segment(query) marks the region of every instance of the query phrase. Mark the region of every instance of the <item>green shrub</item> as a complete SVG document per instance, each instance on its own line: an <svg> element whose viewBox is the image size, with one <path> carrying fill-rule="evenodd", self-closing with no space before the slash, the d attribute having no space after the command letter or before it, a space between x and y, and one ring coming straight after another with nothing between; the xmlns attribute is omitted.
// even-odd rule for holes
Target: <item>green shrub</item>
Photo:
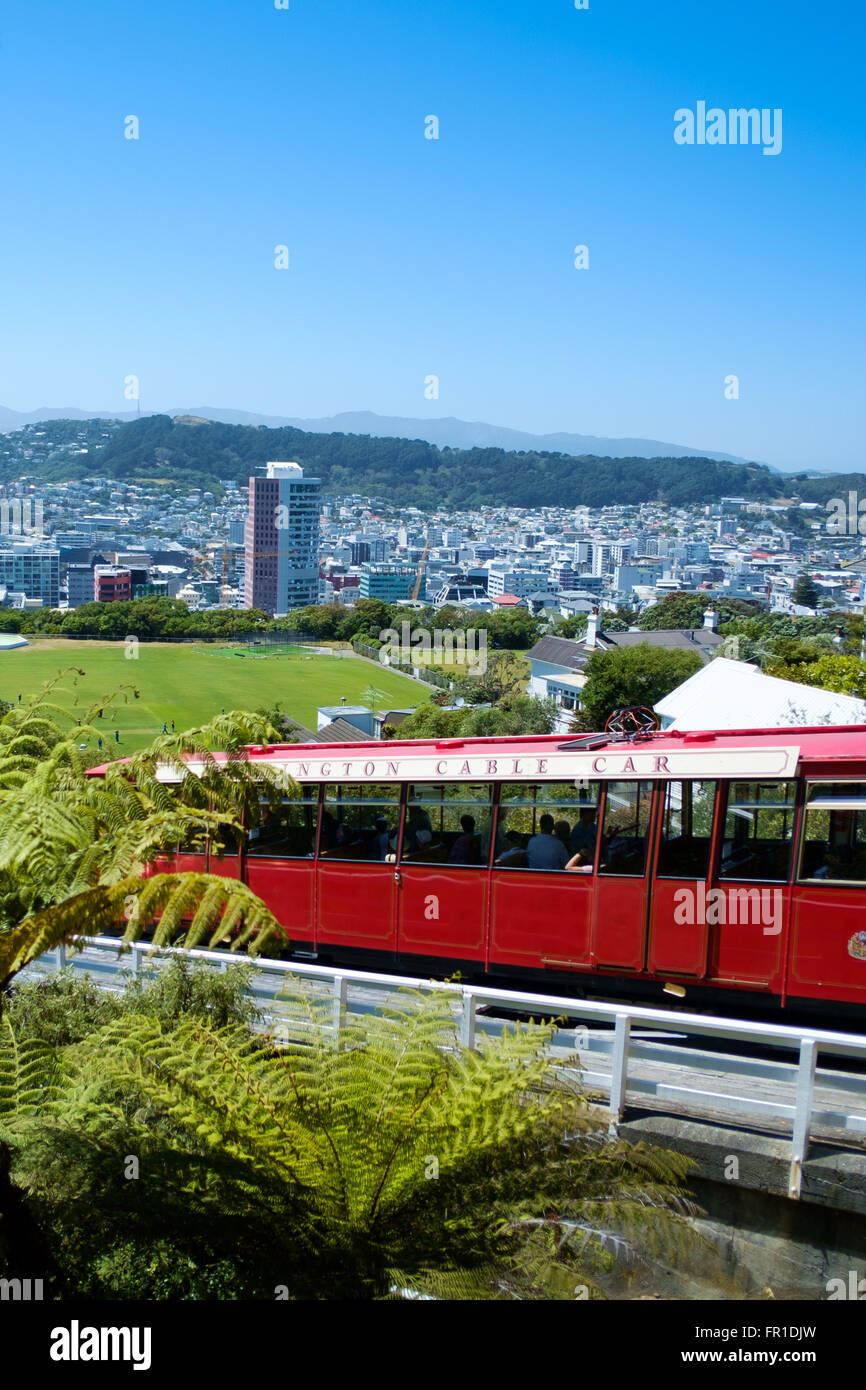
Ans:
<svg viewBox="0 0 866 1390"><path fill-rule="evenodd" d="M248 994L254 969L250 963L231 963L222 971L206 963L178 956L160 969L154 978L133 977L129 982L122 1002L122 1011L153 1018L168 1025L191 1015L201 1018L217 1029L233 1024L251 1027L262 1017L262 1012Z"/></svg>
<svg viewBox="0 0 866 1390"><path fill-rule="evenodd" d="M61 1048L80 1041L120 1015L123 1008L121 997L100 988L88 977L69 966L58 973L37 981L17 985L10 991L3 1011L13 1025L19 1042L37 1039L53 1048Z"/></svg>

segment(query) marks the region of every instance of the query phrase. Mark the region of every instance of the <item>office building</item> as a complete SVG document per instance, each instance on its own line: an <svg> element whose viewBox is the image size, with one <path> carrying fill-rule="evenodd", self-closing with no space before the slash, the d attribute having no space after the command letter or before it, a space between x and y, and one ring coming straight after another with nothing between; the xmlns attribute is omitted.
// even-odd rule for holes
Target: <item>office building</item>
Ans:
<svg viewBox="0 0 866 1390"><path fill-rule="evenodd" d="M94 583L92 567L88 564L77 563L68 565L67 572L67 584L68 608L73 609L90 602L94 601Z"/></svg>
<svg viewBox="0 0 866 1390"><path fill-rule="evenodd" d="M128 601L132 599L132 573L130 569L113 566L95 565L93 573L93 600L99 602Z"/></svg>
<svg viewBox="0 0 866 1390"><path fill-rule="evenodd" d="M26 543L14 543L10 548L0 550L0 584L9 590L23 593L27 599L40 600L45 607L57 607L59 603L60 577L60 553L58 549L42 548Z"/></svg>
<svg viewBox="0 0 866 1390"><path fill-rule="evenodd" d="M360 571L360 581L359 598L374 598L390 603L411 597L416 577L416 570L410 566L395 564L364 564Z"/></svg>
<svg viewBox="0 0 866 1390"><path fill-rule="evenodd" d="M321 483L319 479L305 478L302 467L295 462L267 462L266 478L249 478L249 507L245 530L244 607L260 609L277 617L293 609L316 603L318 598L318 558L319 514Z"/></svg>
<svg viewBox="0 0 866 1390"><path fill-rule="evenodd" d="M370 536L355 536L348 541L350 553L349 563L354 566L366 564L383 564L389 560L391 547L388 539Z"/></svg>

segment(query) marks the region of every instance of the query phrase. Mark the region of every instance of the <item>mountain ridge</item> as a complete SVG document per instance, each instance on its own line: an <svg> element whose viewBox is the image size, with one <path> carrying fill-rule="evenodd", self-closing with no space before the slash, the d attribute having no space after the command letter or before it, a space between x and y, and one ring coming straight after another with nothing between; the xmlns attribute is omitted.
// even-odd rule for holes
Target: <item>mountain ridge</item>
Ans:
<svg viewBox="0 0 866 1390"><path fill-rule="evenodd" d="M202 406L141 413L141 419L158 415L198 417L227 424L300 429L309 433L338 433L368 435L372 437L420 439L443 448L501 448L509 452L522 451L615 457L698 457L740 464L758 462L733 455L645 438L595 436L563 431L537 434L479 421L465 421L455 417L415 417L383 416L371 411L342 412L330 417L312 418L265 415L228 408ZM0 405L0 433L10 433L26 425L61 419L115 419L127 422L140 418L137 411L82 411L75 407L42 407L32 412L19 412Z"/></svg>
<svg viewBox="0 0 866 1390"><path fill-rule="evenodd" d="M365 496L388 508L415 505L424 510L468 510L504 506L533 508L545 502L562 507L633 505L654 501L673 506L707 503L725 496L781 502L797 493L804 501L823 502L840 489L865 490L863 475L784 476L764 465L713 460L707 456L665 457L574 455L545 451L509 451L493 446L458 449L400 437L308 432L295 427L265 428L212 421L200 415L146 415L126 423L113 419L57 420L53 431L34 433L31 425L7 436L11 447L0 450L0 482L23 476L57 482L95 475L120 480L169 478L213 492L232 482L242 486L272 459L296 460L332 494ZM788 524L801 530L803 521L789 514Z"/></svg>

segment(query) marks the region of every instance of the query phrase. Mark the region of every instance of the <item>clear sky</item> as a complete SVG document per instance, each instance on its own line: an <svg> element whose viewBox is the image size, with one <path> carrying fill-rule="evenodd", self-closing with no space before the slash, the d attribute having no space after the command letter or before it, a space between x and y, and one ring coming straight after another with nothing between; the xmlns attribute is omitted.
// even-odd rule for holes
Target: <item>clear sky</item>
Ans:
<svg viewBox="0 0 866 1390"><path fill-rule="evenodd" d="M358 409L413 416L456 416L531 430L644 436L756 458L780 467L864 468L864 82L866 7L856 0L593 0L581 11L569 0L298 0L277 11L272 0L4 1L0 35L0 404L22 411L45 405L125 410L124 378L139 376L143 410L211 405L311 417ZM760 146L675 144L675 110L707 106L782 109L782 152L766 156ZM574 246L589 247L589 269L574 269ZM277 245L289 246L289 270L274 269ZM424 398L427 375L439 376L439 400ZM124 119L138 116L140 139L125 139ZM439 117L439 140L425 139L426 116ZM727 375L739 377L739 399L724 398Z"/></svg>

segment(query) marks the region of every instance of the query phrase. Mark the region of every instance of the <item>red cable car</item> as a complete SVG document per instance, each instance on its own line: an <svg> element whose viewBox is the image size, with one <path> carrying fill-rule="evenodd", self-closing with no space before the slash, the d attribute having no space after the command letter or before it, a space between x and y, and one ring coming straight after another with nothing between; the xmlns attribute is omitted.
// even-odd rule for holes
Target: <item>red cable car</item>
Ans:
<svg viewBox="0 0 866 1390"><path fill-rule="evenodd" d="M265 815L243 846L160 857L158 868L206 870L243 879L278 915L297 954L388 970L530 981L551 991L659 998L663 990L712 1002L746 993L771 1005L821 1007L862 1018L866 994L866 726L677 733L665 732L408 741L251 747L249 757L296 783L301 793Z"/></svg>

